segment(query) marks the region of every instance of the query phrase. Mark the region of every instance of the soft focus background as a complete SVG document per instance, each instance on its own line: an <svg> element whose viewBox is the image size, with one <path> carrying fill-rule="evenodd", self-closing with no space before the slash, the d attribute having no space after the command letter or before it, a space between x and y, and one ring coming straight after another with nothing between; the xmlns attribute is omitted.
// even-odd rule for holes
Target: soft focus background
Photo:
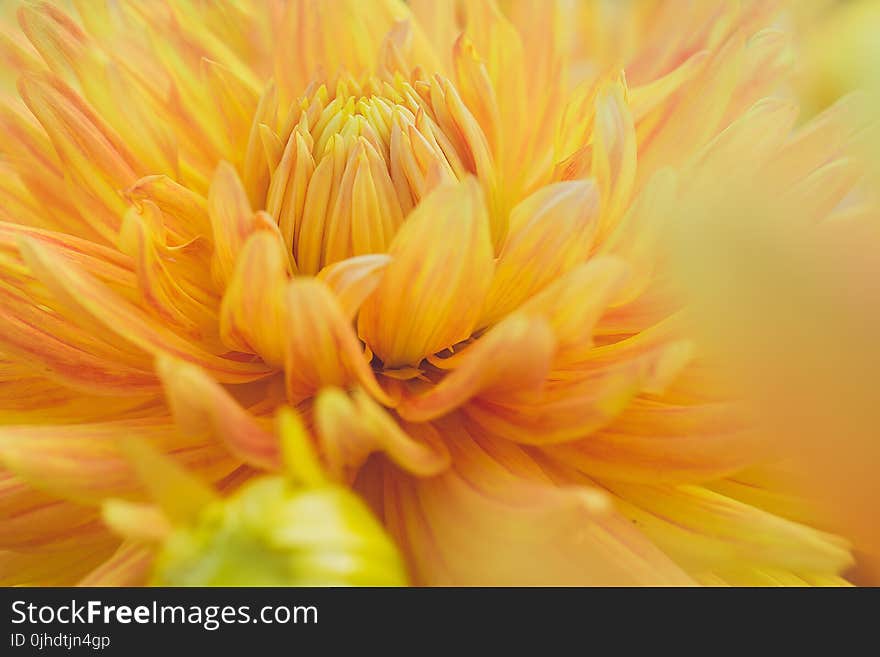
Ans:
<svg viewBox="0 0 880 657"><path fill-rule="evenodd" d="M876 508L880 495L880 399L876 379L880 356L880 227L876 195L880 187L880 37L880 1L795 2L789 19L798 23L796 94L802 106L801 122L838 103L835 111L847 112L852 133L846 142L859 166L868 163L868 178L836 207L830 220L818 224L779 195L772 178L737 169L721 161L707 178L716 182L695 194L670 242L683 292L691 297L706 340L715 347L717 358L774 433L789 466L780 475L786 485L811 498L826 515L829 526L854 539L859 561L850 578L861 584L880 584L880 524Z"/></svg>

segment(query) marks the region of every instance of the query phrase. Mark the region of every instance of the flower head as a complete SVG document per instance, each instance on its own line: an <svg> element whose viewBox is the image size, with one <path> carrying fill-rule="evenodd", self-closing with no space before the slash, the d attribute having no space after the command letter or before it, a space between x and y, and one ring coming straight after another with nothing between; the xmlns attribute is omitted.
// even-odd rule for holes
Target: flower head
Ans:
<svg viewBox="0 0 880 657"><path fill-rule="evenodd" d="M271 563L289 563L274 541L323 531L282 480L257 473L280 471L284 457L276 415L299 414L325 476L363 496L405 557L410 581L419 584L538 584L837 583L851 560L845 541L814 528L811 510L773 489L772 446L716 374L672 289L659 239L685 195L703 186L719 162L771 167L781 187L809 190L817 217L833 210L859 176L840 155L853 127L836 107L815 126L793 132L798 108L784 97L787 35L775 27L776 3L705 2L685 20L679 3L597 3L615 14L548 3L342 1L74 2L73 15L48 2L24 7L0 44L8 68L21 74L0 115L4 139L0 241L0 433L2 558L19 582L142 582L160 541L159 581L226 582L239 569L236 550L269 549ZM133 436L223 495L170 529L156 479L125 446ZM383 533L363 521L364 543L386 550ZM325 581L339 582L336 563L317 563Z"/></svg>

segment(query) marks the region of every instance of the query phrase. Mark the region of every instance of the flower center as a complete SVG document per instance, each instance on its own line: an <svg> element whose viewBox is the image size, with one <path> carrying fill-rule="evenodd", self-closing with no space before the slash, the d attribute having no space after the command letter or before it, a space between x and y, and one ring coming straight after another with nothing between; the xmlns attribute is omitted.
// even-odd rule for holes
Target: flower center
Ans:
<svg viewBox="0 0 880 657"><path fill-rule="evenodd" d="M410 82L399 76L389 81L373 77L360 81L344 76L336 84L332 93L325 84L309 90L291 109L274 150L279 153L266 196L265 208L276 220L302 274L314 274L327 265L357 255L385 252L407 214L438 184L474 173L487 188L492 182L492 164L486 137L450 83L441 77Z"/></svg>

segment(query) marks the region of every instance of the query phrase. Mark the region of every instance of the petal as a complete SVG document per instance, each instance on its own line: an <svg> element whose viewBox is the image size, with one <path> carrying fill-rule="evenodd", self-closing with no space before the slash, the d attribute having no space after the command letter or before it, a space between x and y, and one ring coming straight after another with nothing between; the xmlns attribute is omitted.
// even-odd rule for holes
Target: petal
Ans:
<svg viewBox="0 0 880 657"><path fill-rule="evenodd" d="M405 20L410 14L405 4L390 0L380 0L367 7L356 0L343 0L327 3L322 0L306 0L301 2L286 4L280 20L276 41L279 45L275 53L275 76L286 95L287 102L299 96L317 71L322 70L328 73L345 70L355 75L371 69L384 38L396 21ZM339 25L347 26L347 38L339 39Z"/></svg>
<svg viewBox="0 0 880 657"><path fill-rule="evenodd" d="M290 281L286 292L287 312L284 334L285 346L285 370L288 399L295 404L312 395L324 385L348 387L357 382L383 403L390 405L391 401L379 386L366 355L337 299L324 283L314 278L300 277Z"/></svg>
<svg viewBox="0 0 880 657"><path fill-rule="evenodd" d="M617 81L599 92L596 99L595 123L592 140L592 158L591 175L596 179L601 195L602 214L600 228L600 236L607 234L616 224L629 202L635 184L637 151L634 123L626 98L626 88L623 81Z"/></svg>
<svg viewBox="0 0 880 657"><path fill-rule="evenodd" d="M195 340L206 340L216 332L217 312L189 294L179 279L166 263L163 252L166 248L162 213L154 203L147 201L140 204L140 211L134 206L124 216L118 241L120 250L131 256L135 264L140 292L145 303L152 307L159 319L168 325L173 326ZM203 291L202 297L208 295L207 291Z"/></svg>
<svg viewBox="0 0 880 657"><path fill-rule="evenodd" d="M728 169L735 161L737 167L752 166L757 167L779 151L788 137L795 122L799 109L796 103L778 98L765 98L758 102L717 136L701 150L688 170L688 175L683 178L689 186L710 185L717 184L717 176Z"/></svg>
<svg viewBox="0 0 880 657"><path fill-rule="evenodd" d="M500 253L480 325L492 324L557 278L588 257L596 231L599 207L599 194L593 181L576 181L548 185L519 203L511 212L509 236Z"/></svg>
<svg viewBox="0 0 880 657"><path fill-rule="evenodd" d="M222 162L215 172L208 195L208 212L212 228L214 249L212 268L215 280L221 287L227 284L232 275L237 257L247 238L258 227L245 190L234 168L228 162Z"/></svg>
<svg viewBox="0 0 880 657"><path fill-rule="evenodd" d="M674 206L678 184L678 176L669 169L661 169L652 176L630 205L624 216L598 248L597 254L609 254L623 259L629 266L631 275L625 285L621 287L615 300L617 306L636 300L655 279L654 274L659 251L658 244L669 217L674 216Z"/></svg>
<svg viewBox="0 0 880 657"><path fill-rule="evenodd" d="M116 533L125 538L141 542L159 543L167 538L173 530L173 526L167 517L159 507L153 504L135 503L119 499L109 499L102 504L101 517L104 523Z"/></svg>
<svg viewBox="0 0 880 657"><path fill-rule="evenodd" d="M0 463L34 486L59 496L91 505L110 496L132 497L142 493L133 468L120 446L127 437L136 436L152 441L163 449L174 450L175 458L219 479L235 467L224 446L190 442L170 425L131 421L119 421L92 424L33 426L3 426L0 430Z"/></svg>
<svg viewBox="0 0 880 657"><path fill-rule="evenodd" d="M551 283L542 291L526 302L520 310L523 314L544 318L552 329L558 343L557 366L568 357L568 350L572 348L582 349L591 345L596 324L623 284L629 277L629 267L616 257L599 256L592 258L584 264L577 265L568 272Z"/></svg>
<svg viewBox="0 0 880 657"><path fill-rule="evenodd" d="M336 388L326 388L319 393L315 403L315 422L323 455L332 476L343 481L350 481L372 452L382 452L398 466L419 476L431 476L443 471L449 466L449 454L443 442L430 425L400 425L379 406L361 391L355 390L350 398Z"/></svg>
<svg viewBox="0 0 880 657"><path fill-rule="evenodd" d="M512 390L533 390L543 383L549 371L555 347L553 335L546 321L513 314L467 348L457 360L456 368L437 384L421 394L405 397L396 409L403 419L415 422L424 422L441 416L475 397L481 396L491 398L495 393L503 397L505 392Z"/></svg>
<svg viewBox="0 0 880 657"><path fill-rule="evenodd" d="M369 297L376 288L381 280L385 268L390 261L390 256L383 254L374 254L353 257L327 266L318 273L317 278L327 284L337 297L342 308L347 317L354 319L365 299Z"/></svg>
<svg viewBox="0 0 880 657"><path fill-rule="evenodd" d="M640 355L567 378L563 377L548 382L539 394L512 394L503 399L477 400L463 409L470 420L488 434L527 444L547 445L582 438L610 424L640 392L659 392L678 374L691 357L692 349L689 342L679 341L650 350Z"/></svg>
<svg viewBox="0 0 880 657"><path fill-rule="evenodd" d="M619 508L665 551L690 568L736 568L747 564L780 568L784 570L836 574L853 564L846 542L834 536L776 516L697 486L665 487L610 483L605 486L620 498Z"/></svg>
<svg viewBox="0 0 880 657"><path fill-rule="evenodd" d="M106 540L99 544L84 544L70 546L65 550L59 550L49 557L45 553L30 551L26 552L0 551L0 586L73 586L92 569L111 556L118 545L118 540L107 535Z"/></svg>
<svg viewBox="0 0 880 657"><path fill-rule="evenodd" d="M359 317L359 333L386 367L415 366L424 358L467 338L475 327L488 287L493 257L488 230L486 210L478 184L472 177L459 184L442 186L427 196L408 218L393 241L389 250L392 261L386 269L378 287L362 306Z"/></svg>
<svg viewBox="0 0 880 657"><path fill-rule="evenodd" d="M733 473L754 462L761 439L752 432L745 431L710 434L686 434L675 436L634 435L617 433L612 429L605 429L583 440L544 448L548 455L588 475L627 482L657 484L662 483L701 483L717 479Z"/></svg>
<svg viewBox="0 0 880 657"><path fill-rule="evenodd" d="M149 353L158 354L169 353L183 359L198 363L217 376L218 380L226 382L237 382L255 380L269 373L264 364L238 362L207 353L199 346L182 338L168 328L149 317L138 308L130 304L71 263L56 256L57 250L39 244L32 239L22 238L20 242L20 250L31 268L63 304L76 312L78 317L96 327L99 332L109 330L123 340Z"/></svg>
<svg viewBox="0 0 880 657"><path fill-rule="evenodd" d="M18 476L7 471L0 474L0 549L25 551L38 549L44 545L57 542L69 536L91 533L100 520L94 508L75 504L61 500L34 489Z"/></svg>
<svg viewBox="0 0 880 657"><path fill-rule="evenodd" d="M280 455L278 441L269 429L265 428L249 413L222 387L196 366L164 355L157 359L157 371L163 383L167 398L179 430L187 436L203 436L219 439L239 458L250 464L267 469L279 469Z"/></svg>
<svg viewBox="0 0 880 657"><path fill-rule="evenodd" d="M175 461L146 442L135 438L131 438L123 442L122 449L141 483L171 522L178 524L186 524L195 522L206 508L218 500L214 490Z"/></svg>
<svg viewBox="0 0 880 657"><path fill-rule="evenodd" d="M77 582L77 586L86 587L126 587L139 586L146 583L152 563L152 554L149 548L135 544L123 544L113 555L88 573L87 575Z"/></svg>
<svg viewBox="0 0 880 657"><path fill-rule="evenodd" d="M426 585L470 585L493 586L526 585L664 585L689 583L688 579L672 562L611 509L604 495L595 489L577 485L557 486L525 452L511 444L479 442L451 424L441 428L453 453L453 468L442 475L420 480L383 466L384 490L382 505L386 524L409 559L415 583Z"/></svg>
<svg viewBox="0 0 880 657"><path fill-rule="evenodd" d="M48 134L71 180L74 197L84 199L84 215L97 232L111 240L119 226L118 216L125 206L117 190L126 188L136 180L139 166L122 141L75 92L53 75L23 77L19 84L20 94Z"/></svg>
<svg viewBox="0 0 880 657"><path fill-rule="evenodd" d="M284 361L285 294L291 270L285 246L278 233L259 231L249 237L242 248L223 298L220 313L220 332L222 340L229 348L241 351L258 353L267 364L280 368Z"/></svg>
<svg viewBox="0 0 880 657"><path fill-rule="evenodd" d="M164 217L164 224L172 235L177 235L182 243L201 235L209 236L213 233L208 215L207 201L204 197L164 175L152 175L140 179L124 191L125 197L132 203L136 205L148 200L155 204L162 212Z"/></svg>

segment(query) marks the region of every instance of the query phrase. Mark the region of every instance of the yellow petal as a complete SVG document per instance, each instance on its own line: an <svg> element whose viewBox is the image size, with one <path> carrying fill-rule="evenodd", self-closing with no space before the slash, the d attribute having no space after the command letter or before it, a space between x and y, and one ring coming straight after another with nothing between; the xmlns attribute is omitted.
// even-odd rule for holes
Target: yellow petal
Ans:
<svg viewBox="0 0 880 657"><path fill-rule="evenodd" d="M86 587L112 587L141 586L147 581L152 563L152 554L149 548L135 544L123 544L115 553L77 582L77 586Z"/></svg>
<svg viewBox="0 0 880 657"><path fill-rule="evenodd" d="M167 356L157 358L157 371L163 383L168 402L179 430L189 436L205 436L219 439L239 458L249 463L265 469L278 469L280 454L277 440L271 432L259 424L255 417L242 408L231 395L196 366Z"/></svg>
<svg viewBox="0 0 880 657"><path fill-rule="evenodd" d="M785 570L837 574L852 564L847 544L842 539L776 516L697 486L657 487L605 483L620 499L621 511L636 522L637 526L677 560L691 568L722 568L747 564L780 568Z"/></svg>
<svg viewBox="0 0 880 657"><path fill-rule="evenodd" d="M687 585L690 579L624 519L613 512L601 491L581 485L558 485L522 450L510 444L477 442L473 437L449 425L442 430L449 436L454 467L444 474L426 479L417 479L383 466L384 497L382 507L387 526L408 557L416 584L439 585L504 585L514 581L528 585Z"/></svg>
<svg viewBox="0 0 880 657"><path fill-rule="evenodd" d="M404 419L416 422L428 421L443 415L476 396L504 395L508 390L533 390L543 383L549 371L555 345L552 332L545 321L513 314L466 349L457 359L457 367L441 381L423 393L404 398L396 410Z"/></svg>
<svg viewBox="0 0 880 657"><path fill-rule="evenodd" d="M264 364L248 364L207 353L199 346L182 338L167 327L152 319L135 306L130 304L71 263L55 256L55 251L28 238L21 238L20 249L31 268L66 306L79 312L81 317L100 327L99 331L109 330L125 341L155 355L169 353L183 359L199 363L218 377L220 381L229 382L256 380L269 372Z"/></svg>
<svg viewBox="0 0 880 657"><path fill-rule="evenodd" d="M353 320L365 299L375 290L381 279L384 270L390 261L390 257L384 254L373 254L353 257L327 266L318 273L317 278L327 284L335 294L346 316Z"/></svg>
<svg viewBox="0 0 880 657"><path fill-rule="evenodd" d="M579 263L585 261L589 255L596 232L599 209L599 194L593 181L561 182L546 186L519 203L511 212L509 236L500 252L480 325L488 325L515 309L524 301Z"/></svg>
<svg viewBox="0 0 880 657"><path fill-rule="evenodd" d="M131 185L137 178L139 165L121 140L79 96L55 76L48 75L23 77L19 84L22 97L47 132L72 181L74 199L81 199L85 218L102 236L112 239L119 226L119 213L125 206L117 191Z"/></svg>
<svg viewBox="0 0 880 657"><path fill-rule="evenodd" d="M255 228L254 213L251 208L246 192L234 168L228 162L222 162L215 172L208 195L208 211L213 233L214 251L212 263L212 270L218 285L225 286L231 278L237 257L247 238Z"/></svg>
<svg viewBox="0 0 880 657"><path fill-rule="evenodd" d="M220 314L220 333L224 343L232 349L258 353L265 362L276 367L282 367L284 360L283 346L285 341L285 291L291 273L285 246L278 233L259 231L250 236L244 244L223 298Z"/></svg>
<svg viewBox="0 0 880 657"><path fill-rule="evenodd" d="M402 468L420 476L433 476L449 467L449 454L441 438L430 425L400 425L362 391L354 391L351 398L336 388L326 388L320 392L315 402L315 419L319 442L330 473L339 480L350 482L372 452L381 452Z"/></svg>
<svg viewBox="0 0 880 657"><path fill-rule="evenodd" d="M392 261L386 269L378 287L361 308L358 327L360 334L386 367L415 366L424 358L467 338L475 327L486 294L493 265L485 205L477 182L472 177L459 184L440 187L422 201L400 229L389 250Z"/></svg>
<svg viewBox="0 0 880 657"><path fill-rule="evenodd" d="M157 450L147 442L133 438L121 442L121 446L141 482L147 489L152 497L172 522L181 523L193 522L205 508L218 498L212 489L173 460Z"/></svg>
<svg viewBox="0 0 880 657"><path fill-rule="evenodd" d="M373 396L390 405L391 401L379 386L362 347L357 338L337 299L324 283L314 278L301 277L290 281L287 290L287 318L284 332L285 348L285 370L288 399L295 404L312 395L323 386L349 386L357 382L364 386Z"/></svg>

